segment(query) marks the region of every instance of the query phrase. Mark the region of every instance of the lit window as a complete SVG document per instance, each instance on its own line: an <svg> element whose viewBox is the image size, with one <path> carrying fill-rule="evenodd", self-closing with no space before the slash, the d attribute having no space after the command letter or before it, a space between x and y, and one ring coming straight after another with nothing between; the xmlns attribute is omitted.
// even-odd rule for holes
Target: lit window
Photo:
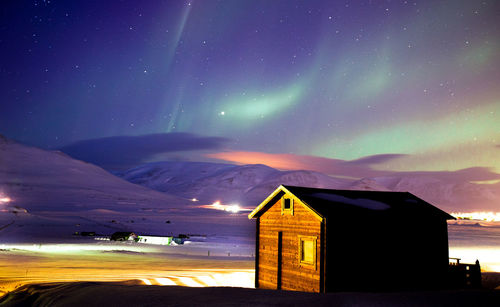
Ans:
<svg viewBox="0 0 500 307"><path fill-rule="evenodd" d="M301 264L310 265L316 266L316 237L304 236L299 236L299 259Z"/></svg>
<svg viewBox="0 0 500 307"><path fill-rule="evenodd" d="M283 197L282 200L281 213L282 215L287 212L291 213L293 216L293 200L294 199L290 198Z"/></svg>

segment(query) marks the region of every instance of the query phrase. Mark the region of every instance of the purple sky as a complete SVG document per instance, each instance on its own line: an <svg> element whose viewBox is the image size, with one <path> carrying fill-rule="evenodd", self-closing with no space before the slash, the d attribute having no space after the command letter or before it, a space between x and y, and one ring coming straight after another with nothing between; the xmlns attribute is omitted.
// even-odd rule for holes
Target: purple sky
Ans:
<svg viewBox="0 0 500 307"><path fill-rule="evenodd" d="M1 83L0 133L23 142L46 148L70 148L76 156L94 151L126 148L128 163L143 162L159 155L190 159L210 157L237 163L263 163L285 157L314 169L319 158L333 168L335 161L369 161L371 170L405 172L481 170L477 180L493 180L500 171L500 18L500 2L496 1L270 1L11 1L2 5L0 23ZM373 160L372 156L391 159Z"/></svg>

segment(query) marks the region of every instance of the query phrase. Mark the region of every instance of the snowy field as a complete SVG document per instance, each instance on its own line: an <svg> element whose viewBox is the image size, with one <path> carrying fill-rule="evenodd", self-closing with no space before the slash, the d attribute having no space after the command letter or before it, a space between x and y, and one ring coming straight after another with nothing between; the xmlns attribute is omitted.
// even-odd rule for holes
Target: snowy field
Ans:
<svg viewBox="0 0 500 307"><path fill-rule="evenodd" d="M490 290L468 290L417 292L385 293L331 293L323 294L283 291L239 288L211 287L202 288L170 286L142 286L134 282L122 283L97 283L83 282L79 283L59 283L40 285L31 285L23 288L0 299L0 306L82 306L86 307L93 306L369 306L373 307L402 306L451 306L455 307L464 306L497 306L500 301L500 291Z"/></svg>
<svg viewBox="0 0 500 307"><path fill-rule="evenodd" d="M254 208L264 197L280 183L321 187L346 187L347 182L309 171L280 172L261 165L240 166L180 163L152 164L127 173L123 180L94 165L73 159L63 153L45 151L0 138L1 161L0 166L0 294L10 291L20 286L35 283L86 281L117 282L131 281L136 285L177 285L203 287L214 286L254 287L255 223L247 218L248 211L233 212L219 209L231 208L237 200L242 209ZM500 222L452 221L449 226L450 257L462 258L462 262L473 262L479 258L483 271L500 272ZM177 236L184 233L192 236L191 242L177 246L158 246L128 242L95 241L91 238L75 236L76 232L94 232L101 235L110 235L116 231L131 231L141 235ZM400 186L365 186L368 180L347 187L369 189L407 189ZM498 195L489 190L474 195ZM431 191L420 181L421 191ZM435 195L448 195L437 190ZM499 198L495 196L489 201L493 203Z"/></svg>
<svg viewBox="0 0 500 307"><path fill-rule="evenodd" d="M220 237L197 242L187 242L183 245L171 246L164 246L127 242L98 241L86 238L80 238L62 243L44 243L0 244L0 293L8 292L24 284L71 281L120 281L135 280L144 285L177 285L201 287L212 286L254 287L254 271L253 244L241 244L241 241L230 237Z"/></svg>
<svg viewBox="0 0 500 307"><path fill-rule="evenodd" d="M183 245L171 246L162 246L131 242L97 241L92 238L73 236L62 241L10 243L0 244L0 292L4 293L29 283L38 283L72 281L120 281L135 280L144 285L177 285L202 287L209 286L254 287L254 245L253 232L246 236L211 236L194 238ZM498 223L490 223L486 226L479 226L469 220L466 224L449 224L450 248L450 257L462 258L462 262L473 263L476 259L480 260L483 271L500 272L500 228Z"/></svg>
<svg viewBox="0 0 500 307"><path fill-rule="evenodd" d="M474 263L477 258L480 262L482 271L493 272L500 272L500 222L468 221L450 221L448 226L449 242L449 253L450 257L461 258L461 262L470 263Z"/></svg>

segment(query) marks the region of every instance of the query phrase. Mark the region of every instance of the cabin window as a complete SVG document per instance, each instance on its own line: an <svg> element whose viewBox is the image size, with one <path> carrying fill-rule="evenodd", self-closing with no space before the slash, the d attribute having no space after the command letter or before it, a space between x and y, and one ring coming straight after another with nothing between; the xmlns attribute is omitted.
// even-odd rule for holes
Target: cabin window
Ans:
<svg viewBox="0 0 500 307"><path fill-rule="evenodd" d="M293 216L293 199L291 198L283 197L282 200L281 213L282 215L286 213L291 213Z"/></svg>
<svg viewBox="0 0 500 307"><path fill-rule="evenodd" d="M291 209L291 205L292 199L286 198L284 200L284 210L289 210Z"/></svg>
<svg viewBox="0 0 500 307"><path fill-rule="evenodd" d="M314 266L315 268L316 264L316 241L317 243L316 237L306 236L299 236L299 260L300 264Z"/></svg>

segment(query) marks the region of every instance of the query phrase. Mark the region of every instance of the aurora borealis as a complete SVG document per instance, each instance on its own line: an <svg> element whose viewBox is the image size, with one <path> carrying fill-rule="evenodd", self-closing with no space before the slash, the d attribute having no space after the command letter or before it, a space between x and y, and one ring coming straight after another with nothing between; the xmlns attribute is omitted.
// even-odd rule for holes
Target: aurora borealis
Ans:
<svg viewBox="0 0 500 307"><path fill-rule="evenodd" d="M455 1L442 1L73 1L14 1L3 4L0 21L1 87L0 133L29 144L55 149L80 141L117 136L136 136L177 132L228 139L224 148L213 148L208 157L239 163L266 163L265 157L290 156L353 160L375 155L386 155L373 166L380 171L453 171L476 167L490 168L489 176L478 177L476 181L500 179L500 1Z"/></svg>

